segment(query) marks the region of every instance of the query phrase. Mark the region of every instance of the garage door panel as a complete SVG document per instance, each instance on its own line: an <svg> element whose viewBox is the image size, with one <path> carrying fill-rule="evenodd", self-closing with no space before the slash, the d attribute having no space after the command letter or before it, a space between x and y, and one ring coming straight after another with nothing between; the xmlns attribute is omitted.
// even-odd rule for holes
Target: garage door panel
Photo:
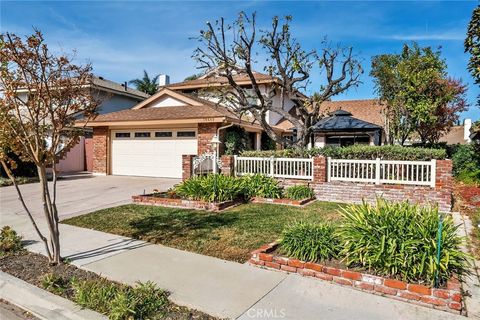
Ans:
<svg viewBox="0 0 480 320"><path fill-rule="evenodd" d="M112 142L112 174L163 177L181 178L182 174L182 154L197 154L197 139L178 139L174 138L168 139L143 138L139 139L127 139L115 138L113 133Z"/></svg>

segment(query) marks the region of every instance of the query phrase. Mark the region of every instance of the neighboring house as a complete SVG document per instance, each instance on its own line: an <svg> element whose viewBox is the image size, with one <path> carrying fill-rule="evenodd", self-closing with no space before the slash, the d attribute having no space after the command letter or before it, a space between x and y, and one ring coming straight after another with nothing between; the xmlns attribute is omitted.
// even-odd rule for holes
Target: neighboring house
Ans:
<svg viewBox="0 0 480 320"><path fill-rule="evenodd" d="M472 120L470 119L465 119L463 125L457 125L452 127L451 130L439 139L439 142L446 142L447 145L458 144L465 144L470 143L471 139L470 134L470 130L472 126Z"/></svg>
<svg viewBox="0 0 480 320"><path fill-rule="evenodd" d="M121 84L99 77L92 78L92 84L88 89L92 91L92 95L94 95L102 101L97 110L98 114L103 114L125 109L130 108L145 99L150 95L132 88L128 87L127 83ZM91 136L92 134L91 130L86 130L85 135L80 138L79 142L68 151L57 164L57 170L60 172L65 172L92 171L93 167L93 145Z"/></svg>

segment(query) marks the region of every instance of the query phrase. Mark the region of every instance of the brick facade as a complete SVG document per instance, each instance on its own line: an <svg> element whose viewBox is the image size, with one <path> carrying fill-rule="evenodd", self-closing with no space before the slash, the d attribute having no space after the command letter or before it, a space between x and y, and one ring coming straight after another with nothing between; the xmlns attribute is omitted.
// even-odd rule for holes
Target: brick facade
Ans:
<svg viewBox="0 0 480 320"><path fill-rule="evenodd" d="M109 154L108 156L109 142L109 131L108 127L94 127L93 130L93 173L98 174L108 174L108 162Z"/></svg>
<svg viewBox="0 0 480 320"><path fill-rule="evenodd" d="M198 152L197 150L198 155L202 155L204 153L208 152L212 152L214 151L212 147L211 141L213 137L217 132L218 124L216 123L199 123L198 126L198 136L197 134L198 142Z"/></svg>

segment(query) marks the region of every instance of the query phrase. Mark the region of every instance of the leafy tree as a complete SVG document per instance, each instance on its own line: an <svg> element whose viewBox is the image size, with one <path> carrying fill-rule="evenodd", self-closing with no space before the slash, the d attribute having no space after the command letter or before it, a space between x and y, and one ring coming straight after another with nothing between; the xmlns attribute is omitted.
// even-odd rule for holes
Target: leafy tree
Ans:
<svg viewBox="0 0 480 320"><path fill-rule="evenodd" d="M158 81L159 75L154 76L156 77L150 78L148 74L145 69L143 72L144 74L142 78L140 80L139 78L129 81L129 83L134 85L136 88L138 90L146 93L152 95L156 93L159 87Z"/></svg>
<svg viewBox="0 0 480 320"><path fill-rule="evenodd" d="M194 74L189 76L184 79L184 81L187 81L199 79L202 75L203 77L203 73L196 73L198 74Z"/></svg>
<svg viewBox="0 0 480 320"><path fill-rule="evenodd" d="M72 63L71 58L66 55L56 56L49 51L41 32L37 31L24 40L9 32L0 34L0 50L1 68L0 85L3 91L0 97L0 164L14 185L21 203L43 244L50 263L55 264L61 262L57 204L57 177L56 164L62 155L77 143L83 129L74 127L75 121L80 117L84 117L84 126L93 117L100 102L95 97L99 95L88 88L92 85L91 65L79 66ZM39 180L41 200L43 204L43 211L49 234L47 237L42 233L17 184L15 175L12 171L17 165L15 158L9 156L12 151L20 160L34 163ZM50 189L47 182L47 168L52 168L52 184Z"/></svg>
<svg viewBox="0 0 480 320"><path fill-rule="evenodd" d="M470 60L468 65L468 69L475 81L475 84L480 85L480 6L477 6L474 10L472 14L472 18L468 26L467 37L464 44L466 53L467 51L470 55ZM480 95L477 101L477 105L480 106Z"/></svg>
<svg viewBox="0 0 480 320"><path fill-rule="evenodd" d="M222 103L231 107L235 113L251 115L263 128L270 138L280 144L284 142L267 120L269 112L274 112L291 122L297 133L296 145L301 146L307 145L311 137L313 125L323 116L320 110L321 103L361 83L359 79L362 69L359 62L354 56L351 48L338 47L330 48L325 40L321 49L305 50L293 36L290 29L291 15L283 18L273 17L270 28L261 31L256 24L256 14L248 15L242 11L233 23L227 24L223 17L213 23L208 22L205 30L201 30L197 39L200 44L193 55L200 68L211 75L225 79L228 85L217 89L216 95ZM259 84L255 69L261 67L255 59L259 56L267 56L266 65L263 70L271 76L272 85L266 87ZM323 84L316 88L316 94L309 98L302 93L311 84L309 80L311 72L318 72L323 77ZM289 98L294 104L296 112L290 112L284 105ZM246 79L251 83L246 87L238 78Z"/></svg>
<svg viewBox="0 0 480 320"><path fill-rule="evenodd" d="M458 119L458 114L467 108L464 97L466 88L457 80L448 79L446 71L446 63L440 56L440 51L433 51L430 47L420 48L415 42L412 46L404 45L402 53L381 55L372 58L372 68L370 75L374 78L375 88L381 102L386 105L386 122L387 141L391 144L398 142L403 145L413 132L419 135L423 143L433 143L438 141L439 137L450 129Z"/></svg>

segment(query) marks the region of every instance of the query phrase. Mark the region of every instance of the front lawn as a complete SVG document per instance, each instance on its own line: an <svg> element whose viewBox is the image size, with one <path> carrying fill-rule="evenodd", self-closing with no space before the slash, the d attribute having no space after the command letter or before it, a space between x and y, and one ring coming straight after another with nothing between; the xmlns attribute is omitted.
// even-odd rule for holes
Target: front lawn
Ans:
<svg viewBox="0 0 480 320"><path fill-rule="evenodd" d="M303 208L266 204L246 204L220 213L150 206L134 205L127 205L101 210L85 215L62 221L64 223L130 237L202 254L239 262L245 262L250 256L250 252L267 243L277 240L286 225L299 220L312 222L329 221L337 221L340 217L338 210L343 204L323 202L316 202Z"/></svg>

